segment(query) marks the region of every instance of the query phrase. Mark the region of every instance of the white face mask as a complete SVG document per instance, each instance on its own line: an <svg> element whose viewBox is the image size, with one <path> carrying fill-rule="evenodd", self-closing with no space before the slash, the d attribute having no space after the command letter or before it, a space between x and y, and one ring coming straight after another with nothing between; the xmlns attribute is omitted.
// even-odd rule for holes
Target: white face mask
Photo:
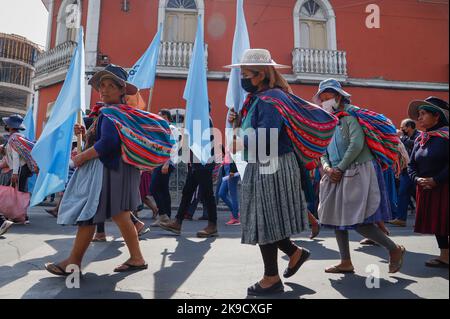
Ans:
<svg viewBox="0 0 450 319"><path fill-rule="evenodd" d="M334 112L338 107L338 104L335 98L322 102L322 106L324 110L330 113Z"/></svg>

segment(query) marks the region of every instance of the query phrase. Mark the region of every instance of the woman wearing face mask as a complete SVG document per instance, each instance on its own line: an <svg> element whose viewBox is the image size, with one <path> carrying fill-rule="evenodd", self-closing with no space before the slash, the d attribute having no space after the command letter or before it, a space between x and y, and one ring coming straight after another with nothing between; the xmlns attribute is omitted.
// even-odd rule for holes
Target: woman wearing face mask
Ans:
<svg viewBox="0 0 450 319"><path fill-rule="evenodd" d="M326 268L325 273L353 273L354 269L350 255L348 231L353 229L365 237L383 246L389 251L390 257L389 272L394 273L400 270L403 260L404 248L396 244L375 224L389 219L390 210L381 168L372 154L365 140L365 134L356 117L350 115L350 94L343 90L339 82L333 79L329 79L320 83L319 91L313 99L327 111L334 114L340 119L338 127L328 148L326 153L322 158L322 164L325 174L321 180L320 189L319 218L323 226L334 229L342 261L337 265Z"/></svg>
<svg viewBox="0 0 450 319"><path fill-rule="evenodd" d="M310 252L306 249L298 247L289 238L303 231L307 226L308 221L306 200L301 187L301 174L295 150L301 147L300 139L309 137L305 132L311 127L301 126L300 116L316 115L310 117L321 128L314 132L318 135L323 134L323 143L327 143L336 125L336 119L327 113L311 104L294 96L289 85L276 68L284 67L272 61L269 51L261 49L249 49L244 54L242 63L229 67L241 67L242 86L249 94L240 114L231 112L228 121L233 122L236 118L241 131L251 130L234 141L229 150L244 150L244 156L249 163L246 168L242 183L241 206L242 244L259 245L264 265L264 275L262 280L248 288L248 295L263 295L282 292L284 287L278 273L277 256L278 248L289 257L289 264L283 275L286 279L293 276L310 256ZM270 143L270 128L278 132L278 138L274 143ZM261 153L270 154L270 165L261 158ZM271 153L275 143L278 143L278 151L275 155ZM265 144L259 143L261 134L265 134ZM265 147L265 152L257 151L256 147ZM294 124L294 120L300 120Z"/></svg>
<svg viewBox="0 0 450 319"><path fill-rule="evenodd" d="M449 199L448 195L449 177L449 154L448 150L449 144L449 106L447 102L435 97L430 97L423 101L413 101L409 107L409 114L412 119L418 121L419 126L425 130L416 141L411 156L408 171L410 178L417 186L417 210L415 226L415 232L423 234L431 234L435 235L441 252L439 257L431 259L424 264L428 267L443 268L448 270L449 264Z"/></svg>

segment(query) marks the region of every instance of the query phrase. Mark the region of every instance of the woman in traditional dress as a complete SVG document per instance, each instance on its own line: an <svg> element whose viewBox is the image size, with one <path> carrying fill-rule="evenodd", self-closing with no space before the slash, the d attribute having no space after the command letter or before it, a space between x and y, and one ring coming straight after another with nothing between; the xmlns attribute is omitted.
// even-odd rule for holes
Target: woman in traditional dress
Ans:
<svg viewBox="0 0 450 319"><path fill-rule="evenodd" d="M80 269L84 255L94 235L96 224L104 223L109 217L118 225L131 257L113 271L120 272L143 270L148 267L139 247L138 233L130 217L131 212L137 208L141 201L139 192L140 176L140 169L154 167L167 160L172 144L168 123L158 116L138 110L123 104L125 95L136 94L137 88L128 82L128 73L122 68L111 64L102 71L96 73L89 82L100 94L103 104L97 104L98 116L87 132L78 124L75 128L75 134L83 134L86 142L84 151L76 156L73 161L77 169L67 187L58 216L58 224L67 225L78 225L78 230L72 250L68 258L58 263L46 263L45 268L54 275L66 276L70 274L67 267L75 265Z"/></svg>
<svg viewBox="0 0 450 319"><path fill-rule="evenodd" d="M448 269L449 265L449 198L448 194L449 182L449 106L447 102L435 97L431 97L423 101L413 101L408 108L411 119L418 121L419 126L425 130L416 141L412 152L408 170L409 175L417 186L416 205L417 209L415 227L415 232L423 234L435 234L440 250L440 256L426 262L426 267L444 268Z"/></svg>
<svg viewBox="0 0 450 319"><path fill-rule="evenodd" d="M389 273L399 272L403 262L404 248L396 244L375 224L382 221L388 221L391 215L388 196L381 167L376 160L365 140L365 133L353 112L354 108L350 103L350 94L343 90L339 82L333 79L329 79L321 82L315 100L322 105L325 110L336 115L339 119L338 129L334 133L332 141L329 145L326 153L322 158L322 166L325 173L321 181L319 206L318 210L320 223L326 227L334 229L341 257L341 262L326 269L326 273L353 273L354 269L350 254L348 230L355 230L362 235L386 248L390 253ZM394 134L397 139L396 132L394 127Z"/></svg>
<svg viewBox="0 0 450 319"><path fill-rule="evenodd" d="M314 151L302 153L302 140L311 137L308 132L312 127L303 125L301 116L316 115L309 118L310 123L321 124L313 121L319 118L327 124L323 125L327 137L324 142L331 137L336 124L335 118L311 104L293 95L290 87L277 69L284 66L276 64L272 59L269 51L261 49L250 49L245 52L241 63L229 67L241 67L242 86L249 94L238 119L238 125L244 133L230 146L230 150L244 150L245 157L248 162L242 182L241 203L242 244L259 245L264 264L264 278L248 289L248 295L263 295L281 292L285 289L278 272L277 253L279 249L289 257L289 264L283 275L286 279L293 276L310 256L310 251L295 245L290 238L308 228L307 204L302 188L299 160L303 160ZM264 154L270 154L269 158L264 158L261 150L256 151L256 144L265 150ZM233 122L239 114L231 112L228 121ZM315 149L318 158L323 153ZM319 137L324 132L315 132ZM272 154L277 145L278 151ZM279 133L277 137L272 132Z"/></svg>

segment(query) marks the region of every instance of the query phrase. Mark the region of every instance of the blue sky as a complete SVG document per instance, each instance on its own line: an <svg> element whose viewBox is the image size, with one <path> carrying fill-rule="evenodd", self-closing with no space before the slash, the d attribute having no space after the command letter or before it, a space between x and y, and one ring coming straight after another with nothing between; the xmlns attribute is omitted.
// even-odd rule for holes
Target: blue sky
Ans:
<svg viewBox="0 0 450 319"><path fill-rule="evenodd" d="M12 33L23 36L45 48L47 32L48 13L41 0L0 0L0 32L7 33Z"/></svg>

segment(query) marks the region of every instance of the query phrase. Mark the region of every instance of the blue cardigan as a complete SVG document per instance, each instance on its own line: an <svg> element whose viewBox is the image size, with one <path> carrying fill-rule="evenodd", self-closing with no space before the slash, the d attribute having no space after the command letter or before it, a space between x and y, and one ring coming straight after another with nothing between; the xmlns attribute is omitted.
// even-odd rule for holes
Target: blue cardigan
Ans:
<svg viewBox="0 0 450 319"><path fill-rule="evenodd" d="M98 154L99 154L99 158L106 168L110 169L117 170L119 167L121 156L121 142L119 134L113 122L101 114L98 120L96 136L94 147Z"/></svg>
<svg viewBox="0 0 450 319"><path fill-rule="evenodd" d="M270 150L270 128L274 128L277 129L279 134L278 139L278 155L280 156L287 153L293 152L293 147L292 142L287 133L283 119L280 113L273 105L263 101L259 100L255 106L251 119L251 127L256 130L256 136L253 137L256 138L256 146L258 146L258 133L257 128L266 128L266 154L269 154ZM249 145L249 136L244 134L244 145L247 149Z"/></svg>
<svg viewBox="0 0 450 319"><path fill-rule="evenodd" d="M422 148L418 142L415 143L411 156L411 160L408 167L408 172L412 180L416 183L418 178L427 178L432 177L436 183L441 184L449 183L449 140L439 137L432 136L429 140Z"/></svg>

